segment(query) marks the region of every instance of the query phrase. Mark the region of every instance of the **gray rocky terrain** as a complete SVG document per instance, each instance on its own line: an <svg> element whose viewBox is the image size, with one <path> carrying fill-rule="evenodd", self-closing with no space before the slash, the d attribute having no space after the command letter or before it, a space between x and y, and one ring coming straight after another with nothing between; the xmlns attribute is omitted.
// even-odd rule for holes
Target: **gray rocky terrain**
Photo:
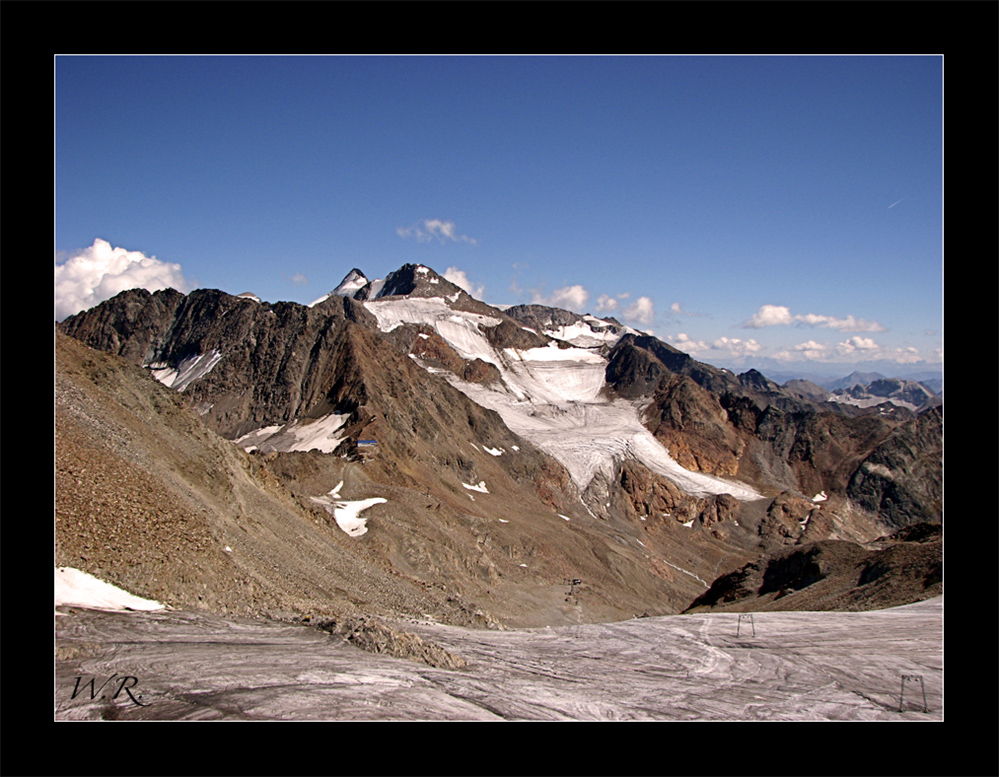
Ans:
<svg viewBox="0 0 999 777"><path fill-rule="evenodd" d="M66 608L57 618L56 717L61 720L135 720L520 721L939 721L943 719L942 598L916 604L862 613L781 612L752 615L701 614L633 619L611 623L502 631L466 629L418 619L401 624L412 640L441 646L434 664L358 648L341 633L329 633L307 625L219 616L198 612L114 613Z"/></svg>

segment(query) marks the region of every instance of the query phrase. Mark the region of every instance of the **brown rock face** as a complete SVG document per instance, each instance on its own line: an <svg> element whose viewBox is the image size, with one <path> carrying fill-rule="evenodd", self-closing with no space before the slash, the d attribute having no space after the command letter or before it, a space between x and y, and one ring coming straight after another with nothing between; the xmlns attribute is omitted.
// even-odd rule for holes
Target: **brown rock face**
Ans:
<svg viewBox="0 0 999 777"><path fill-rule="evenodd" d="M738 473L740 460L746 444L738 429L729 422L728 416L718 399L686 376L672 374L661 379L653 398L652 405L646 412L647 424L677 462L688 469L723 476L733 476Z"/></svg>
<svg viewBox="0 0 999 777"><path fill-rule="evenodd" d="M788 492L781 492L768 507L765 519L760 525L758 531L765 544L795 545L804 535L805 525L812 514L817 508L811 501L798 497Z"/></svg>

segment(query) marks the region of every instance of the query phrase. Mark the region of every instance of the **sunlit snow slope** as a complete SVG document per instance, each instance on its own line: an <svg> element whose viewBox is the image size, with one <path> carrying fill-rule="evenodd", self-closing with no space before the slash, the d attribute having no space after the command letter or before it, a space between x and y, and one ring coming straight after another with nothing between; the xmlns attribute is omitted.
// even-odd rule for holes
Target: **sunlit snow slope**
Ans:
<svg viewBox="0 0 999 777"><path fill-rule="evenodd" d="M478 358L499 368L503 385L484 386L460 380L451 373L439 373L478 404L498 412L509 428L557 459L567 468L578 488L585 490L599 473L611 478L617 463L632 458L655 472L669 478L690 494L700 496L727 493L741 500L761 499L762 495L745 485L686 470L676 463L665 449L641 423L641 405L621 399L611 399L604 393L606 361L596 350L582 347L558 348L556 344L532 349L493 348L482 329L499 325L501 319L452 309L443 298L381 299L365 303L385 332L405 323L429 325L465 359ZM606 343L608 338L592 331L585 340L581 329L571 326L567 342ZM558 337L559 331L548 331L549 336Z"/></svg>

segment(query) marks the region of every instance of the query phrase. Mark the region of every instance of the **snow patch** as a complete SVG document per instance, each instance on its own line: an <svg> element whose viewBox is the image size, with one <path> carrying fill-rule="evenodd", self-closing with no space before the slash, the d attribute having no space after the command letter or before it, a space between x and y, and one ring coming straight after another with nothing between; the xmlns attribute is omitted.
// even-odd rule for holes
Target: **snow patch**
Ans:
<svg viewBox="0 0 999 777"><path fill-rule="evenodd" d="M494 350L482 332L480 327L494 327L502 323L499 318L454 310L441 298L402 298L368 301L364 305L376 317L380 331L388 332L405 323L429 325L465 359L479 358L502 369L503 365L496 357Z"/></svg>
<svg viewBox="0 0 999 777"><path fill-rule="evenodd" d="M487 489L486 485L484 481L480 481L477 485L473 485L462 483L463 486L467 489L484 493L489 493Z"/></svg>
<svg viewBox="0 0 999 777"><path fill-rule="evenodd" d="M384 332L403 323L429 324L465 360L477 358L498 367L502 377L502 386L484 386L467 382L448 372L438 373L479 405L497 411L508 427L563 463L581 491L599 474L612 478L616 464L631 459L670 479L695 497L727 493L744 502L764 498L749 486L684 469L641 423L641 408L637 404L623 400L608 400L604 395L607 358L585 347L559 348L556 343L532 349L493 349L482 329L500 324L498 318L453 310L440 298L405 298L364 303ZM596 319L559 330L563 336L596 338L602 346L613 335L610 324Z"/></svg>
<svg viewBox="0 0 999 777"><path fill-rule="evenodd" d="M103 581L83 571L69 567L55 567L55 606L74 606L93 609L112 610L131 610L152 611L166 609L165 605L155 601L139 597Z"/></svg>
<svg viewBox="0 0 999 777"><path fill-rule="evenodd" d="M327 511L333 515L337 524L348 536L355 537L361 536L367 532L366 523L367 519L360 517L360 513L377 504L386 503L387 499L380 497L374 497L362 500L349 501L340 499L339 492L343 485L341 480L338 485L326 495L318 497L311 497L312 501L322 504Z"/></svg>
<svg viewBox="0 0 999 777"><path fill-rule="evenodd" d="M551 337L568 342L576 346L586 348L593 348L605 345L614 346L628 330L622 327L619 331L615 332L612 324L592 316L584 316L584 320L571 325L545 329L545 334Z"/></svg>
<svg viewBox="0 0 999 777"><path fill-rule="evenodd" d="M181 361L176 368L172 368L161 362L150 364L149 368L154 377L164 385L181 392L194 381L210 373L222 358L221 354L216 348L208 353L189 357Z"/></svg>
<svg viewBox="0 0 999 777"><path fill-rule="evenodd" d="M338 432L349 419L349 414L330 414L317 419L297 419L287 424L264 427L244 435L233 442L247 451L258 450L262 452L278 451L282 452L319 450L325 453L332 453L347 438L339 436Z"/></svg>

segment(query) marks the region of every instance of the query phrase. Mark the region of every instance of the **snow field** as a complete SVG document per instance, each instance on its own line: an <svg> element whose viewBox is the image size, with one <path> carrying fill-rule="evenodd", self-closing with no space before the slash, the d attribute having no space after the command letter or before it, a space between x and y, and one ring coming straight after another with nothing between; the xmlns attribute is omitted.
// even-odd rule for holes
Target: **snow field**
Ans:
<svg viewBox="0 0 999 777"><path fill-rule="evenodd" d="M55 606L76 606L94 609L115 610L138 610L147 611L164 610L165 606L155 601L136 596L75 568L65 567L55 567Z"/></svg>

